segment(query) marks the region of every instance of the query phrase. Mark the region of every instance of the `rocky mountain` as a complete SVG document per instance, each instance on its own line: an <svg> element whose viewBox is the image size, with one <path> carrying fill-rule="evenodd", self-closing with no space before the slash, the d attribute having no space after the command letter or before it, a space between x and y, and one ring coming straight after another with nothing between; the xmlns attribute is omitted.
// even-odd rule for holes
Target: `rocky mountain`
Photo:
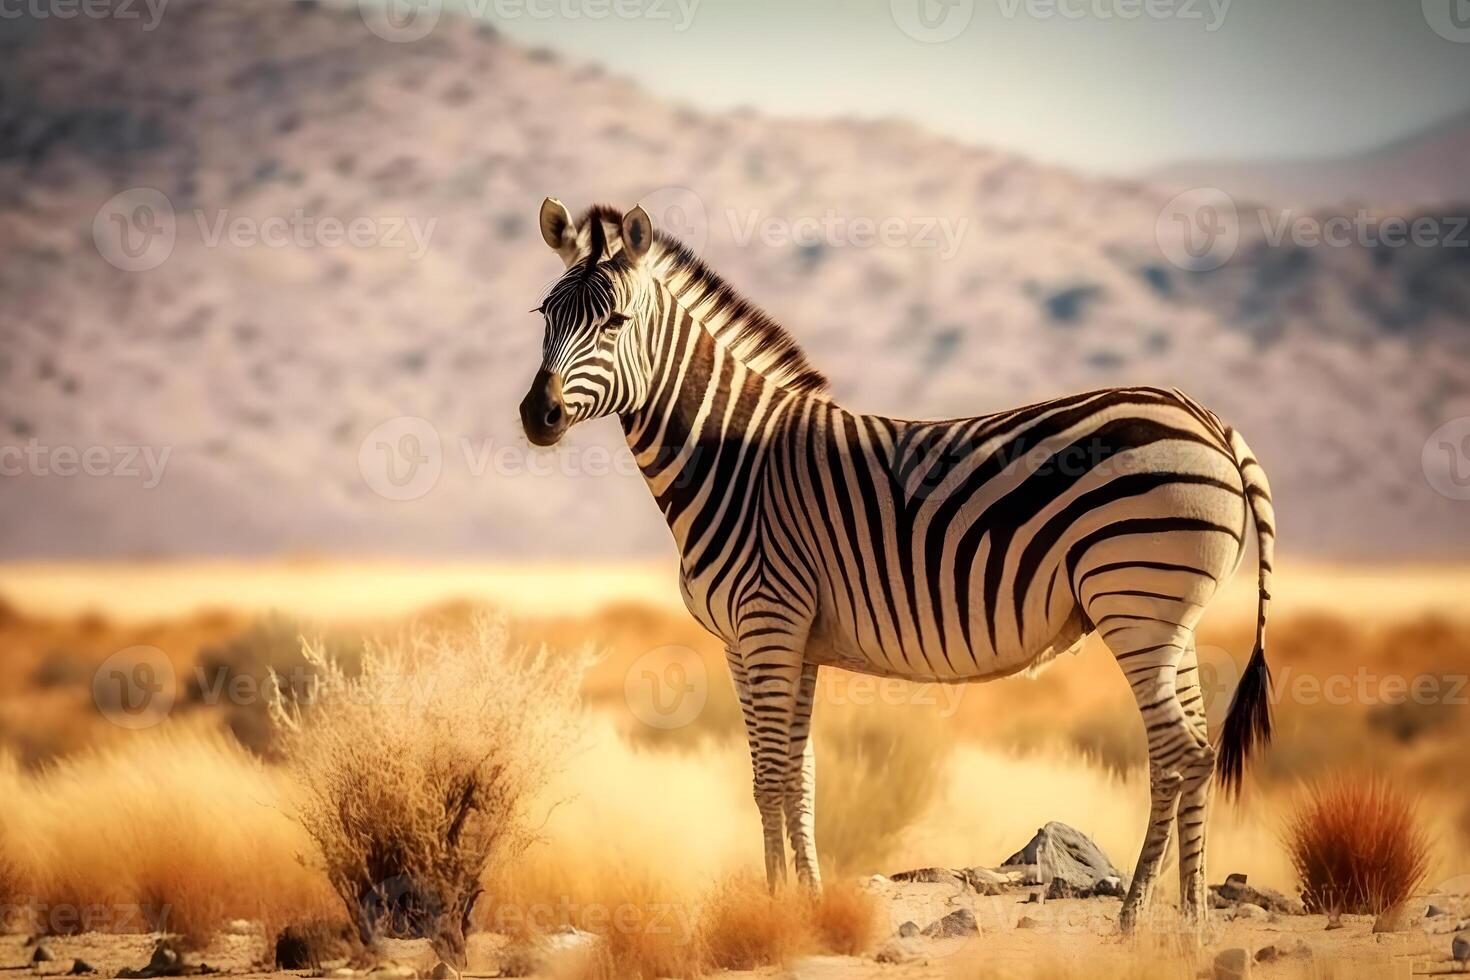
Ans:
<svg viewBox="0 0 1470 980"><path fill-rule="evenodd" d="M599 69L514 45L488 25L448 16L418 41L387 41L350 5L232 0L173 0L152 28L120 19L0 19L0 536L0 554L38 556L316 551L424 555L617 555L666 551L667 536L609 421L578 429L557 451L532 450L519 432L515 408L539 360L540 320L526 313L561 268L536 232L536 207L550 193L571 205L641 202L796 335L851 407L911 417L975 414L1115 382L1180 385L1242 429L1273 475L1284 550L1324 556L1456 554L1470 541L1466 507L1434 466L1466 465L1453 427L1425 448L1432 432L1470 411L1470 247L1306 243L1274 213L1183 198L1145 184L1088 179L888 122L773 120L752 112L708 113L661 101ZM1429 213L1443 229L1464 208Z"/></svg>
<svg viewBox="0 0 1470 980"><path fill-rule="evenodd" d="M1303 209L1359 207L1430 209L1454 206L1470 199L1470 111L1371 151L1339 158L1294 160L1198 161L1184 162L1159 169L1151 177L1158 186L1180 190L1199 187L1217 187L1236 198L1267 202L1278 207Z"/></svg>

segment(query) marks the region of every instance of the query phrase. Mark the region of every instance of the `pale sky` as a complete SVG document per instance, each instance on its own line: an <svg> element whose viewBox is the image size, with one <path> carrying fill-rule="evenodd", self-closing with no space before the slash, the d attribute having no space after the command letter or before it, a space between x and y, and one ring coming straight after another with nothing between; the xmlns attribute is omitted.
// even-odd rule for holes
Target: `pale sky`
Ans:
<svg viewBox="0 0 1470 980"><path fill-rule="evenodd" d="M559 51L575 61L598 61L659 95L705 108L751 106L767 113L800 116L898 116L943 134L1092 172L1125 174L1179 159L1319 156L1362 151L1422 129L1470 107L1470 0L763 0L444 0L479 12L513 39ZM924 43L899 27L900 20L922 31L921 11L951 39ZM1435 19L1454 41L1432 29Z"/></svg>

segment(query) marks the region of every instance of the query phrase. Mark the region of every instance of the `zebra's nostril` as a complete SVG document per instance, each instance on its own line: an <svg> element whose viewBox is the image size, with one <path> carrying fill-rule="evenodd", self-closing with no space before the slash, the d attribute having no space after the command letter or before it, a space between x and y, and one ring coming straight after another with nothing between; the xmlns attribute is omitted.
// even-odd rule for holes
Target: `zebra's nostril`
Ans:
<svg viewBox="0 0 1470 980"><path fill-rule="evenodd" d="M562 407L558 404L554 404L547 409L545 416L545 424L549 427L554 427L560 424L562 417Z"/></svg>

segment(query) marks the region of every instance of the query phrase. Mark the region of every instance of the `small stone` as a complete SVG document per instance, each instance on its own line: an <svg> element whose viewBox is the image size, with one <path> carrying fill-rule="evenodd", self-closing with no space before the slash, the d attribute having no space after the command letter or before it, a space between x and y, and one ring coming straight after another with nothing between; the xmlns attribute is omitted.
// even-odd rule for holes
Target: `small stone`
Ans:
<svg viewBox="0 0 1470 980"><path fill-rule="evenodd" d="M982 867L965 868L960 872L969 887L981 895L992 896L1001 894L1004 888L1011 885L1010 876Z"/></svg>
<svg viewBox="0 0 1470 980"><path fill-rule="evenodd" d="M1463 962L1470 961L1470 933L1462 933L1455 936L1451 945L1451 955L1456 961Z"/></svg>
<svg viewBox="0 0 1470 980"><path fill-rule="evenodd" d="M960 873L953 870L935 867L929 867L899 872L890 876L892 881L907 883L936 883L951 884L960 883L965 880Z"/></svg>
<svg viewBox="0 0 1470 980"><path fill-rule="evenodd" d="M72 966L68 972L69 975L78 976L97 972L93 966L81 959L74 959Z"/></svg>
<svg viewBox="0 0 1470 980"><path fill-rule="evenodd" d="M1345 926L1340 917L1334 916L1330 918L1325 927L1326 930L1336 930L1344 928Z"/></svg>
<svg viewBox="0 0 1470 980"><path fill-rule="evenodd" d="M874 874L867 879L867 883L874 886L889 883L890 879L888 877L881 874Z"/></svg>
<svg viewBox="0 0 1470 980"><path fill-rule="evenodd" d="M1280 958L1285 955L1283 950L1274 945L1267 945L1257 950L1254 956L1255 962L1260 963L1272 962Z"/></svg>
<svg viewBox="0 0 1470 980"><path fill-rule="evenodd" d="M55 958L54 955L46 945L38 943L32 955L31 960L32 963L52 962Z"/></svg>
<svg viewBox="0 0 1470 980"><path fill-rule="evenodd" d="M912 940L892 940L875 953L875 960L880 963L891 964L904 964L913 963L921 959L921 953Z"/></svg>
<svg viewBox="0 0 1470 980"><path fill-rule="evenodd" d="M974 915L970 910L962 908L950 913L926 927L921 934L931 938L952 938L979 935L979 928Z"/></svg>
<svg viewBox="0 0 1470 980"><path fill-rule="evenodd" d="M1269 914L1264 907L1250 903L1240 903L1226 916L1233 921L1267 921Z"/></svg>
<svg viewBox="0 0 1470 980"><path fill-rule="evenodd" d="M1039 922L1035 919L1029 916L1022 916L1016 923L1016 929L1033 929L1039 927Z"/></svg>
<svg viewBox="0 0 1470 980"><path fill-rule="evenodd" d="M1427 907L1425 913L1425 918L1431 918L1446 915L1446 910L1439 906L1431 903Z"/></svg>
<svg viewBox="0 0 1470 980"><path fill-rule="evenodd" d="M1217 954L1213 960L1211 977L1215 980L1248 980L1250 973L1250 967L1251 959L1246 949L1238 947L1224 950Z"/></svg>
<svg viewBox="0 0 1470 980"><path fill-rule="evenodd" d="M430 975L430 980L459 980L460 975L458 971L444 961L440 961L433 969Z"/></svg>
<svg viewBox="0 0 1470 980"><path fill-rule="evenodd" d="M896 935L901 938L911 938L919 935L921 930L919 926L913 921L906 921L899 926Z"/></svg>
<svg viewBox="0 0 1470 980"><path fill-rule="evenodd" d="M1047 896L1046 890L1040 889L1032 889L1027 896L1021 904L1044 904Z"/></svg>

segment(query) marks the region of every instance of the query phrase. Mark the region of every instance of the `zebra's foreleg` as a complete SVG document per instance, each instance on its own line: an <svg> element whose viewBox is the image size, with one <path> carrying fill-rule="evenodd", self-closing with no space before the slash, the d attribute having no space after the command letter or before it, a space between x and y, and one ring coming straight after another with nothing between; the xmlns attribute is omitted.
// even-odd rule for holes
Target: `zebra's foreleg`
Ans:
<svg viewBox="0 0 1470 980"><path fill-rule="evenodd" d="M747 733L750 738L754 773L754 795L762 820L768 883L774 890L786 877L783 821L789 790L796 778L804 752L798 750L794 767L792 752L793 733L797 728L807 626L787 610L768 607L747 617L741 625L738 651L748 688ZM805 728L809 712L800 727Z"/></svg>
<svg viewBox="0 0 1470 980"><path fill-rule="evenodd" d="M805 664L802 670L801 682L792 726L788 757L788 764L791 775L785 798L785 810L788 834L791 841L797 876L802 885L813 891L819 891L821 886L814 830L815 804L815 759L810 730L815 697L818 667L814 664Z"/></svg>
<svg viewBox="0 0 1470 980"><path fill-rule="evenodd" d="M727 661L737 697L740 703L755 777L753 783L755 801L761 818L766 872L769 886L773 889L785 879L786 869L785 844L783 820L784 792L772 792L769 785L763 787L761 777L760 724L744 661L737 648L727 647Z"/></svg>
<svg viewBox="0 0 1470 980"><path fill-rule="evenodd" d="M1180 862L1180 884L1181 906L1186 917L1202 925L1208 918L1208 896L1205 863L1205 840L1216 755L1209 744L1205 707L1201 690L1197 655L1192 638L1178 670L1176 685L1179 700L1200 749L1196 758L1184 768L1177 820Z"/></svg>

